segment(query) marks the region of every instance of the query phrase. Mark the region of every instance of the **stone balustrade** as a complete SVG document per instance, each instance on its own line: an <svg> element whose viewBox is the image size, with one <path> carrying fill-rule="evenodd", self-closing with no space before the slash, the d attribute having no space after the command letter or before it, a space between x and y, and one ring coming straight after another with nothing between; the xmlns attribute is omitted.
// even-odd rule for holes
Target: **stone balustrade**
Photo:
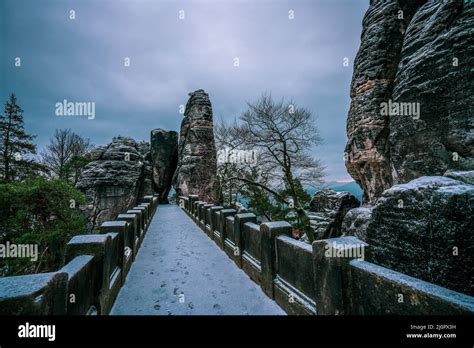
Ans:
<svg viewBox="0 0 474 348"><path fill-rule="evenodd" d="M416 314L420 315L435 314L474 314L474 297L450 290L363 260L370 246L354 237L349 236L329 239L315 240L312 245L291 238L292 226L287 222L281 221L256 224L256 215L249 213L237 213L235 209L231 209L201 201L196 195L179 197L179 205L216 244L220 248L261 287L265 294L276 301L288 314L299 315L373 315L388 314L397 315Z"/></svg>
<svg viewBox="0 0 474 348"><path fill-rule="evenodd" d="M6 277L0 278L0 315L104 315L108 314L124 281L158 206L158 198L154 196L145 196L140 204L127 211L125 215L120 213L115 221L106 221L102 223L99 234L78 235L73 237L67 244L65 265L56 272L45 273Z"/></svg>

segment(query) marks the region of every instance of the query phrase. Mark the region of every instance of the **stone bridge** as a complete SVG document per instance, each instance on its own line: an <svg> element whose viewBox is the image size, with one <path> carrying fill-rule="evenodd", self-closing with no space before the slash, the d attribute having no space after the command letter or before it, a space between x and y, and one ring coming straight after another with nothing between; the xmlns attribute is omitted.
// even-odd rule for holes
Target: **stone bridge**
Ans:
<svg viewBox="0 0 474 348"><path fill-rule="evenodd" d="M179 205L159 205L157 196L144 196L143 203L117 216L116 220L102 223L99 234L74 236L68 244L65 266L56 272L0 278L0 314L29 315L105 315L109 314L148 315L227 315L268 315L291 314L295 315L386 314L474 314L474 298L391 270L360 259L360 250L370 247L354 237L342 237L315 241L312 245L293 239L290 224L286 222L271 222L256 224L256 216L200 201L193 195L180 198Z"/></svg>

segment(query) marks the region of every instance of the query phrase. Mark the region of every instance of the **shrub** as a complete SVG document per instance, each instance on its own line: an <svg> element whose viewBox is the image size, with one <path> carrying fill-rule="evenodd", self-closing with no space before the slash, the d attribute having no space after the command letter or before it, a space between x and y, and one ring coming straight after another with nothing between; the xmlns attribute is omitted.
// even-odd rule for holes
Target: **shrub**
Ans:
<svg viewBox="0 0 474 348"><path fill-rule="evenodd" d="M85 196L69 184L59 179L49 180L43 177L35 177L19 182L4 184L0 184L0 243L4 245L8 242L12 244L38 244L38 259L32 262L30 258L10 258L0 259L0 274L5 275L13 275L52 271L56 271L64 261L65 248L66 244L72 236L83 233L85 229L86 219L78 208L85 203Z"/></svg>

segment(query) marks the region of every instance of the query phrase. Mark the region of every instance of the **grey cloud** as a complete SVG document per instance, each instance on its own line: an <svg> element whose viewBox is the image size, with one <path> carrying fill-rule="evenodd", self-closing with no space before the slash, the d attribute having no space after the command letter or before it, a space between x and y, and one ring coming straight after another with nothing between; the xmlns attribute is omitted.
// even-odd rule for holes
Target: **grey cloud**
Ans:
<svg viewBox="0 0 474 348"><path fill-rule="evenodd" d="M4 49L1 58L1 70L4 75L0 96L6 101L9 93L15 91L24 110L27 129L36 134L39 145L44 146L57 127L68 127L90 138L96 144L108 142L113 135L129 135L138 139L148 139L150 130L157 127L178 129L182 117L178 112L179 105L186 102L188 92L203 87L210 95L216 118L232 119L245 110L246 101L253 101L266 91L278 98L287 97L316 113L325 145L315 151L328 167L329 179L347 177L342 158L345 141L345 123L349 102L349 84L352 73L352 62L359 44L362 17L369 2L346 0L278 1L115 1L3 0L4 23L0 30ZM97 102L96 120L59 118L54 115L54 103L65 99ZM23 64L20 69L13 67L13 58L21 55ZM69 9L76 9L76 21L68 20ZM131 57L131 68L123 67L123 57ZM350 67L342 67L342 57L350 57ZM288 20L288 10L295 10L295 20ZM186 20L179 20L178 13L183 8ZM234 57L239 57L240 67L233 67Z"/></svg>

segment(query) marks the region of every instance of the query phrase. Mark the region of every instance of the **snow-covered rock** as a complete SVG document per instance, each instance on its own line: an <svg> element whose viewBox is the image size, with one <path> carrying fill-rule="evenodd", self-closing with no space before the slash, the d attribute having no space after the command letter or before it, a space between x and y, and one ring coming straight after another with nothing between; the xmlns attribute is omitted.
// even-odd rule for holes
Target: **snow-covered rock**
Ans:
<svg viewBox="0 0 474 348"><path fill-rule="evenodd" d="M360 207L349 210L346 214L343 220L342 227L342 236L354 236L361 240L366 240L366 231L371 218L372 212L371 208L364 207Z"/></svg>
<svg viewBox="0 0 474 348"><path fill-rule="evenodd" d="M359 200L349 192L336 192L330 189L324 189L316 193L311 201L308 216L310 219L310 226L313 230L316 239L334 238L341 236L341 227L343 219L347 211L360 205Z"/></svg>
<svg viewBox="0 0 474 348"><path fill-rule="evenodd" d="M403 273L470 295L474 295L474 185L443 176L425 176L400 185L396 185L383 192L373 209L364 240L370 244L368 260ZM349 226L350 214L346 219Z"/></svg>

